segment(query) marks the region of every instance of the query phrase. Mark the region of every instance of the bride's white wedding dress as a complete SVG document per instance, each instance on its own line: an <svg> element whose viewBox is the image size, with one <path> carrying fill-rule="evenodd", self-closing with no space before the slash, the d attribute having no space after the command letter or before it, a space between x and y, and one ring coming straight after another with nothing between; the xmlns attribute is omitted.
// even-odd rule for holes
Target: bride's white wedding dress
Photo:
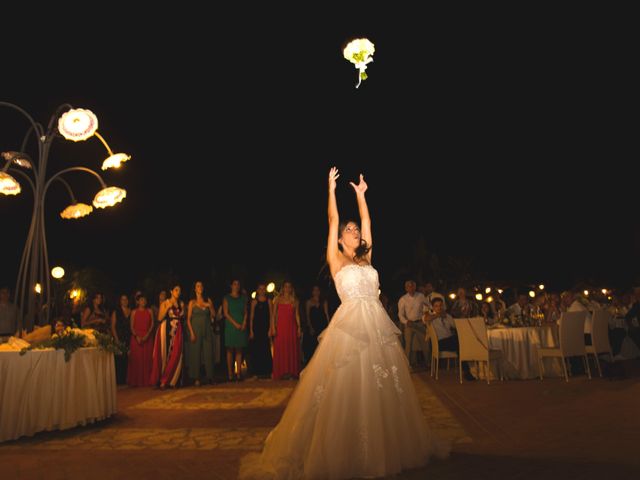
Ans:
<svg viewBox="0 0 640 480"><path fill-rule="evenodd" d="M364 477L381 477L426 464L431 455L445 456L447 448L429 431L411 379L407 360L399 341L400 332L390 319L379 300L378 272L372 267L352 264L344 267L335 275L336 288L342 302L320 339L316 352L303 372L279 423L268 435L262 453L246 455L241 461L240 478L309 479L340 479Z"/></svg>

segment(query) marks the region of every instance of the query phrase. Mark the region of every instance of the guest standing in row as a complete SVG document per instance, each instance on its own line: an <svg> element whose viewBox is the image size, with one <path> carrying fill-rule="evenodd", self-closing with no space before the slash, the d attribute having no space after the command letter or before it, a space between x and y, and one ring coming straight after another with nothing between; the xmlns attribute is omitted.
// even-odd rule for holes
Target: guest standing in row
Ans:
<svg viewBox="0 0 640 480"><path fill-rule="evenodd" d="M81 320L81 328L90 328L102 333L108 334L111 331L110 324L107 320L107 314L103 306L103 297L102 293L96 292L93 296L90 304L86 306L82 313Z"/></svg>
<svg viewBox="0 0 640 480"><path fill-rule="evenodd" d="M147 307L147 301L146 296L142 293L138 293L135 298L136 304L136 308L131 312L130 319L130 330L131 334L127 378L127 384L130 386L149 386L154 384L151 381L151 374L153 358L153 348L154 344L151 337L153 332L153 311Z"/></svg>
<svg viewBox="0 0 640 480"><path fill-rule="evenodd" d="M299 311L299 303L295 295L295 291L291 282L285 281L280 293L274 300L271 334L274 338L273 375L273 379L281 379L298 378L300 371L300 338L302 334Z"/></svg>
<svg viewBox="0 0 640 480"><path fill-rule="evenodd" d="M183 325L185 313L184 302L180 300L181 292L181 286L175 285L170 292L170 297L160 305L158 320L160 324L156 334L153 353L153 363L151 377L151 381L153 385L159 384L160 389L164 389L168 385L172 387L176 386L181 376L183 357Z"/></svg>
<svg viewBox="0 0 640 480"><path fill-rule="evenodd" d="M215 317L215 310L213 302L204 292L204 284L200 281L196 281L192 293L193 297L190 301L188 306L187 321L190 343L187 348L189 377L193 380L195 386L200 386L200 374L201 366L204 364L206 380L210 383L214 383L214 376L213 367L214 363L213 354L213 339L212 324L211 320Z"/></svg>
<svg viewBox="0 0 640 480"><path fill-rule="evenodd" d="M116 381L118 385L127 384L127 376L128 350L131 338L131 328L130 323L131 309L129 305L129 297L125 294L121 294L119 300L119 305L113 311L111 315L111 334L115 340L121 343L124 347L125 351L119 355L115 355L116 377Z"/></svg>
<svg viewBox="0 0 640 480"><path fill-rule="evenodd" d="M261 283L257 285L256 298L252 300L250 311L250 331L251 349L252 369L254 374L261 378L270 378L272 371L272 364L271 347L269 334L270 328L270 321L272 306L272 302L267 296L265 283Z"/></svg>
<svg viewBox="0 0 640 480"><path fill-rule="evenodd" d="M305 354L305 362L309 361L313 355L318 344L318 335L328 326L329 320L328 301L322 298L320 286L316 285L312 288L311 297L306 302L305 306L307 325L309 333L309 337L306 343L307 347Z"/></svg>
<svg viewBox="0 0 640 480"><path fill-rule="evenodd" d="M247 337L246 333L247 319L247 300L245 296L241 294L240 281L235 278L231 284L231 292L223 298L223 309L225 320L225 342L227 362L228 377L228 381L241 380L241 370L243 353L243 349L247 347ZM234 371L234 356L236 368Z"/></svg>

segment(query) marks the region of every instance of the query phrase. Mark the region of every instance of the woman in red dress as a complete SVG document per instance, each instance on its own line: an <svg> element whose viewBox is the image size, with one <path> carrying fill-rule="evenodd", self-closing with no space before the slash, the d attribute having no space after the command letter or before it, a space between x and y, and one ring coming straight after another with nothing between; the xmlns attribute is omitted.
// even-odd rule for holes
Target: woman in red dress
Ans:
<svg viewBox="0 0 640 480"><path fill-rule="evenodd" d="M151 376L153 349L153 340L150 338L153 331L153 313L151 309L147 307L147 300L144 294L140 293L135 296L137 308L132 311L130 317L130 323L131 335L127 379L128 386L147 386L152 385L150 376Z"/></svg>
<svg viewBox="0 0 640 480"><path fill-rule="evenodd" d="M291 282L285 280L281 292L274 300L271 330L270 335L274 337L273 374L273 379L290 378L295 378L299 377L301 360L300 349L300 338L302 334L299 311L299 303L297 299Z"/></svg>

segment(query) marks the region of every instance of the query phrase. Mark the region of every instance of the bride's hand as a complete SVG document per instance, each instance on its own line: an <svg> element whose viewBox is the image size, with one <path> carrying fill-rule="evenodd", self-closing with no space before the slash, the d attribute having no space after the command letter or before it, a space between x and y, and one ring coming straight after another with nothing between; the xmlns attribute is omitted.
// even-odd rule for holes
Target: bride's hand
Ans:
<svg viewBox="0 0 640 480"><path fill-rule="evenodd" d="M357 194L363 194L367 190L368 186L366 182L364 180L363 174L360 174L359 180L359 184L357 185L351 181L350 184L354 189Z"/></svg>
<svg viewBox="0 0 640 480"><path fill-rule="evenodd" d="M329 190L334 191L336 187L336 181L339 176L338 170L335 166L330 169L329 176Z"/></svg>

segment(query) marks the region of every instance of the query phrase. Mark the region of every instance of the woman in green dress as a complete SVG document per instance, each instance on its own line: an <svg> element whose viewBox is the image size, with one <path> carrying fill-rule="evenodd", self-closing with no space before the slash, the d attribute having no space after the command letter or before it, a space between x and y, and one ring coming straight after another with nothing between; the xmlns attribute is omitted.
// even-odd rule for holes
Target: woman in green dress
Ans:
<svg viewBox="0 0 640 480"><path fill-rule="evenodd" d="M246 331L247 321L247 298L241 294L240 281L235 278L231 283L231 292L224 297L223 302L223 311L225 319L225 341L228 377L229 381L241 379L241 370L243 349L247 347L247 335ZM236 368L234 377L234 353Z"/></svg>
<svg viewBox="0 0 640 480"><path fill-rule="evenodd" d="M192 292L193 298L189 301L187 316L187 324L189 335L189 341L187 351L189 376L194 382L195 387L200 385L200 373L201 365L204 365L206 378L209 383L213 383L214 379L213 339L212 324L211 320L215 315L215 310L213 302L204 292L204 284L200 281L196 281Z"/></svg>

